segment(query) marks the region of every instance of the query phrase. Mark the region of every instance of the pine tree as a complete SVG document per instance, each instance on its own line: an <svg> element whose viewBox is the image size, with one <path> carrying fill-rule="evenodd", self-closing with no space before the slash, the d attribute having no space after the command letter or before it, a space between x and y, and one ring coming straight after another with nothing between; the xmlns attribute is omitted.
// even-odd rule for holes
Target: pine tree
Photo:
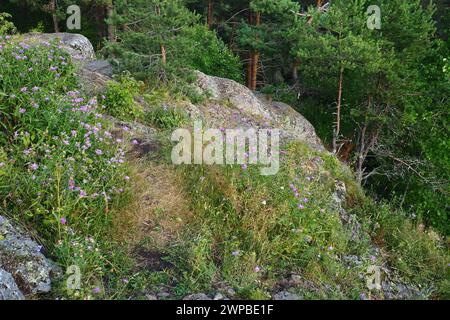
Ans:
<svg viewBox="0 0 450 320"><path fill-rule="evenodd" d="M155 54L158 47L159 55L159 60L162 64L166 64L168 60L167 44L179 33L185 28L198 21L198 16L188 10L184 5L182 0L139 0L131 1L121 0L116 2L116 12L115 23L124 27L118 34L120 44L114 48L126 56L137 58L142 60L142 65L147 66L153 65Z"/></svg>

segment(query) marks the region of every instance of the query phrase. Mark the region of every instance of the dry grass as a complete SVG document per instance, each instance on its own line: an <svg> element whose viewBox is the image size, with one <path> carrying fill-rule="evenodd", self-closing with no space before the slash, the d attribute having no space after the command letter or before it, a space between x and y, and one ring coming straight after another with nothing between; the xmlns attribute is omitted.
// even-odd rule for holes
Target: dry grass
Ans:
<svg viewBox="0 0 450 320"><path fill-rule="evenodd" d="M127 242L132 246L136 245L145 238L150 237L158 247L164 247L168 245L170 241L176 239L178 233L188 220L192 214L189 209L189 203L185 194L180 186L182 182L180 177L171 165L161 164L146 160L138 160L133 163L133 202L123 211L118 216L115 222L118 238Z"/></svg>

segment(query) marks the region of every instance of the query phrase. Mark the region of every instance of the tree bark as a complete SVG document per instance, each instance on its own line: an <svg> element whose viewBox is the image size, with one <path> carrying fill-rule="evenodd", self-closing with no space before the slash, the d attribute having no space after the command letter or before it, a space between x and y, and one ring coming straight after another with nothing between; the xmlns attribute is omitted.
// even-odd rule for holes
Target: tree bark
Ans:
<svg viewBox="0 0 450 320"><path fill-rule="evenodd" d="M340 69L339 81L338 96L337 103L336 124L333 137L333 152L337 154L337 141L339 137L340 133L341 121L340 122L341 115L342 95L343 88L344 68L342 65Z"/></svg>
<svg viewBox="0 0 450 320"><path fill-rule="evenodd" d="M258 70L259 58L260 56L259 51L255 50L254 53L252 64L252 79L251 90L254 91L256 90L257 86L257 80Z"/></svg>
<svg viewBox="0 0 450 320"><path fill-rule="evenodd" d="M251 49L248 54L247 71L247 86L250 90L251 89L252 83L252 77L253 71L252 73L253 61L253 52ZM254 24L253 23L253 15L251 11L249 11L249 15L248 20L250 25Z"/></svg>
<svg viewBox="0 0 450 320"><path fill-rule="evenodd" d="M58 22L57 13L56 15L57 7L56 0L52 0L50 4L51 7L52 17L54 27L54 31L55 33L59 33L60 31Z"/></svg>
<svg viewBox="0 0 450 320"><path fill-rule="evenodd" d="M160 44L161 60L163 65L165 65L167 62L167 56L165 44L164 45L163 40L162 38ZM161 14L161 8L158 6L156 6L155 11L156 9L156 13L159 17Z"/></svg>
<svg viewBox="0 0 450 320"><path fill-rule="evenodd" d="M247 70L247 86L250 90L251 89L252 81L252 75L253 57L253 53L250 51L248 55Z"/></svg>
<svg viewBox="0 0 450 320"><path fill-rule="evenodd" d="M107 26L108 40L111 42L116 42L115 28L114 24L110 22ZM111 0L106 6L106 14L109 20L110 19L111 19L114 13L114 6Z"/></svg>
<svg viewBox="0 0 450 320"><path fill-rule="evenodd" d="M356 178L359 184L361 185L363 178L363 164L365 160L364 153L366 146L366 137L367 125L367 121L366 121L361 131L360 136L359 146L356 169Z"/></svg>
<svg viewBox="0 0 450 320"><path fill-rule="evenodd" d="M250 53L250 57L247 72L247 86L250 90L255 91L257 87L258 66L259 62L260 54L258 50L251 50ZM253 17L253 13L250 13L249 23L258 26L261 24L261 14L257 11ZM258 37L256 37L256 42L258 39Z"/></svg>
<svg viewBox="0 0 450 320"><path fill-rule="evenodd" d="M252 90L256 90L257 86L258 65L259 63L260 54L258 50L255 50L254 56L253 67L252 86ZM256 19L255 24L257 27L260 26L261 22L261 14L262 13L258 12L256 14ZM258 38L257 36L257 40L259 40Z"/></svg>
<svg viewBox="0 0 450 320"><path fill-rule="evenodd" d="M208 11L207 20L208 28L211 29L213 24L214 8L214 0L208 0Z"/></svg>

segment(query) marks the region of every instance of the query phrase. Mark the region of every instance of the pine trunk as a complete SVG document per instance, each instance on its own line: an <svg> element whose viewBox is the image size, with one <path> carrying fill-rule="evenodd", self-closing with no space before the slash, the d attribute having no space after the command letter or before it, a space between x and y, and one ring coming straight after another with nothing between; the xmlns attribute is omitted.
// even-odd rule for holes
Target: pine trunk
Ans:
<svg viewBox="0 0 450 320"><path fill-rule="evenodd" d="M110 22L107 26L108 40L111 42L116 42L115 28L114 24ZM106 7L106 14L109 20L110 19L111 19L114 13L114 7L112 3L108 3Z"/></svg>
<svg viewBox="0 0 450 320"><path fill-rule="evenodd" d="M211 29L213 24L214 6L214 0L208 0L208 13L207 20L208 28Z"/></svg>
<svg viewBox="0 0 450 320"><path fill-rule="evenodd" d="M247 85L250 90L255 91L257 87L258 66L259 62L260 55L258 50L252 50L250 54L249 64L248 68L247 73L248 78ZM254 24L255 26L259 26L261 23L261 14L257 11L254 16L251 12L250 15L250 24ZM255 39L258 40L258 38Z"/></svg>
<svg viewBox="0 0 450 320"><path fill-rule="evenodd" d="M251 90L255 91L257 87L257 80L258 70L259 58L260 56L258 51L254 51L254 53L252 65L252 81Z"/></svg>
<svg viewBox="0 0 450 320"><path fill-rule="evenodd" d="M252 83L252 79L253 71L252 73L253 63L253 52L251 49L249 52L249 56L247 64L247 86L250 90L251 89ZM254 24L253 23L253 16L252 12L249 12L249 15L248 20L250 25Z"/></svg>
<svg viewBox="0 0 450 320"><path fill-rule="evenodd" d="M56 0L52 0L50 4L51 6L52 18L54 27L54 31L55 33L59 33L60 31L58 22L57 13L56 15L57 7Z"/></svg>
<svg viewBox="0 0 450 320"><path fill-rule="evenodd" d="M250 90L251 89L252 81L252 70L253 62L252 64L253 58L253 53L251 52L249 52L247 66L247 86Z"/></svg>
<svg viewBox="0 0 450 320"><path fill-rule="evenodd" d="M342 95L343 87L344 67L342 66L341 65L339 79L338 97L337 104L336 123L336 127L334 132L333 141L333 152L337 154L337 141L339 137L340 133L341 121L340 122L341 115Z"/></svg>

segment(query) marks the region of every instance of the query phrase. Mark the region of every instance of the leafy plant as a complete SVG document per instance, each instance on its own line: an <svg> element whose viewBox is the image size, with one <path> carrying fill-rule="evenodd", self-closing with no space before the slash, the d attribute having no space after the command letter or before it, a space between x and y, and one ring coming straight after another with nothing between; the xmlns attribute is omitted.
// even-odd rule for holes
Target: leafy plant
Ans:
<svg viewBox="0 0 450 320"><path fill-rule="evenodd" d="M11 15L7 13L0 12L0 35L12 34L13 33L17 30L16 29L13 23L7 20L11 18Z"/></svg>
<svg viewBox="0 0 450 320"><path fill-rule="evenodd" d="M145 113L144 118L146 122L156 126L156 127L169 130L182 127L186 123L188 118L185 112L177 108L168 107L164 106L156 106L152 107Z"/></svg>
<svg viewBox="0 0 450 320"><path fill-rule="evenodd" d="M121 120L136 120L141 118L143 114L143 107L135 101L135 97L140 91L142 87L142 83L127 75L124 75L117 78L117 81L109 81L104 94L101 98L103 99L102 102L107 113Z"/></svg>

